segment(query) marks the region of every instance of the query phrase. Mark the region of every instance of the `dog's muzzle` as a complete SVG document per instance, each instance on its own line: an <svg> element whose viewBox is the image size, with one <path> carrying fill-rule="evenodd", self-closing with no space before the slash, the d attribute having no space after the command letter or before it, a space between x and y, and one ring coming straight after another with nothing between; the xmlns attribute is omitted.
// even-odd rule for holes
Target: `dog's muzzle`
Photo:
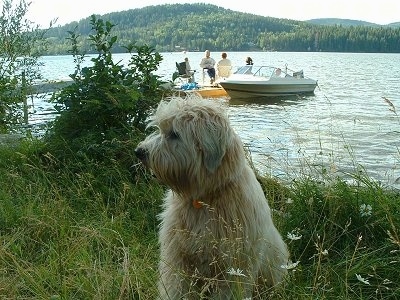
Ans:
<svg viewBox="0 0 400 300"><path fill-rule="evenodd" d="M148 151L144 148L141 147L137 147L134 151L135 154L137 158L141 160L142 161L146 161L146 159L148 155Z"/></svg>

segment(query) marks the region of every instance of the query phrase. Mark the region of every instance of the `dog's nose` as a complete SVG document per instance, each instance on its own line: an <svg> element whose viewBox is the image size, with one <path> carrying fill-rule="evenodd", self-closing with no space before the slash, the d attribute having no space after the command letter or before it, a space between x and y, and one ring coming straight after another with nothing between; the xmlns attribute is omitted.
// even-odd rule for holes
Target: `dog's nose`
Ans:
<svg viewBox="0 0 400 300"><path fill-rule="evenodd" d="M145 159L147 155L147 150L141 147L137 147L134 151L134 152L136 156L137 157L141 160Z"/></svg>

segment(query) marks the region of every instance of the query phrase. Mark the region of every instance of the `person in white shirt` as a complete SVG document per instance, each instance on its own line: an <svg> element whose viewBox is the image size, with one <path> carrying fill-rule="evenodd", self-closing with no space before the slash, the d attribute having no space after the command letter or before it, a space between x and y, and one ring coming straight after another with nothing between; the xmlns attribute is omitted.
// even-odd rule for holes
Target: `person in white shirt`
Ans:
<svg viewBox="0 0 400 300"><path fill-rule="evenodd" d="M205 52L205 57L201 60L200 65L201 68L206 69L207 69L207 72L210 78L210 83L212 84L215 80L215 63L216 63L214 59L210 57L210 52L211 51L207 50Z"/></svg>
<svg viewBox="0 0 400 300"><path fill-rule="evenodd" d="M232 65L231 61L227 58L227 53L223 52L221 56L222 56L222 58L217 64L218 76L221 77L229 77L231 73Z"/></svg>

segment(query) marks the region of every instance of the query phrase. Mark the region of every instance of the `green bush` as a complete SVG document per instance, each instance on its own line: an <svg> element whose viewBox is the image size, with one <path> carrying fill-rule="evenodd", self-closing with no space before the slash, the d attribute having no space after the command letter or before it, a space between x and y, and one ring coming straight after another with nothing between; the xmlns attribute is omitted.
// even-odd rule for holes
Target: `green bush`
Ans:
<svg viewBox="0 0 400 300"><path fill-rule="evenodd" d="M74 32L70 32L72 47L71 51L76 65L75 72L71 76L73 83L52 96L60 113L46 135L46 139L53 154L65 156L65 144L70 150L70 154L86 156L96 159L101 159L105 157L116 157L132 150L131 141L139 138L145 127L145 122L151 109L158 103L162 96L162 92L159 88L160 82L158 76L153 74L157 69L162 59L161 54L153 53L154 49L146 45L140 46L133 44L126 47L131 56L127 68L118 62L114 62L111 51L118 38L110 34L114 25L92 16L91 23L94 33L89 36L92 45L98 53L97 57L91 59L93 66L89 67L81 67L86 55L79 53L78 37Z"/></svg>

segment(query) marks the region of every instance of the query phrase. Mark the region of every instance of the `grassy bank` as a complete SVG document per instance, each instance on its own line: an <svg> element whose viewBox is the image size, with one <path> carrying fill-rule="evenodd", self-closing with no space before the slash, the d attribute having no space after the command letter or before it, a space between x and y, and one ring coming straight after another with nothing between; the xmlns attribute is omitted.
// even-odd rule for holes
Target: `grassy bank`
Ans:
<svg viewBox="0 0 400 300"><path fill-rule="evenodd" d="M67 163L59 161L50 153L41 151L41 142L32 141L11 147L0 146L0 234L1 238L0 255L0 299L155 299L156 295L158 252L157 237L158 215L164 188L137 167L121 165L120 161L111 159L103 162L93 161L78 156ZM340 179L325 182L306 178L298 179L284 185L271 178L260 178L274 210L274 217L280 231L289 245L293 263L290 267L288 281L275 295L275 299L400 299L400 196L361 174L354 174L354 184L350 185Z"/></svg>
<svg viewBox="0 0 400 300"><path fill-rule="evenodd" d="M50 153L36 153L40 145L28 143L16 148L2 148L0 154L0 232L1 236L0 263L0 299L115 299L154 298L154 283L156 278L157 252L156 234L157 222L156 218L162 194L162 188L150 182L144 174L136 173L136 169L123 169L117 162L104 164L87 161L82 161L67 165L55 160Z"/></svg>

